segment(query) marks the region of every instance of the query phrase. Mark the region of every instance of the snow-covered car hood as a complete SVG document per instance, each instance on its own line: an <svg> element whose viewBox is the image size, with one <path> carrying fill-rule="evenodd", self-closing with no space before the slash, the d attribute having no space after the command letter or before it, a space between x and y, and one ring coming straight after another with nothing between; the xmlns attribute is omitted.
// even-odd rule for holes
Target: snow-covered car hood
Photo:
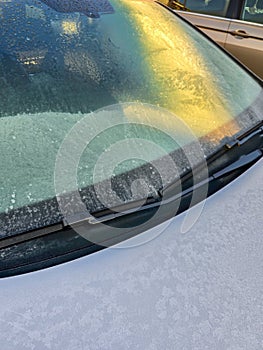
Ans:
<svg viewBox="0 0 263 350"><path fill-rule="evenodd" d="M261 185L263 180L262 159L257 164L229 185L208 199L199 219L189 232L181 234L181 226L187 211L171 220L169 226L165 223L129 241L130 247L144 240L149 242L133 247L124 249L110 248L86 257L55 267L21 276L0 280L1 306L0 316L1 328L0 340L3 349L151 349L187 349L257 350L262 349L263 302L262 298L263 280L263 260L262 256L263 240L262 232L263 222L262 216L263 190ZM162 232L157 238L149 240L156 233Z"/></svg>

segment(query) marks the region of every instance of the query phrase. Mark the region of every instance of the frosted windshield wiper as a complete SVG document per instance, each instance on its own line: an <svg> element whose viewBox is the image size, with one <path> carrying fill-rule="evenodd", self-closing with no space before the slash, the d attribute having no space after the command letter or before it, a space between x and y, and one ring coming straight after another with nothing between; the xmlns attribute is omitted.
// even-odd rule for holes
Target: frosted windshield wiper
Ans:
<svg viewBox="0 0 263 350"><path fill-rule="evenodd" d="M247 167L252 163L261 157L261 149L263 146L262 142L263 128L263 119L261 121L249 129L242 133L238 135L228 139L224 140L221 146L213 153L208 157L207 156L206 162L202 162L193 169L189 170L180 176L180 178L169 184L160 190L160 194L162 195L166 192L177 186L179 181L181 183L192 177L193 170L196 172L201 171L205 167L211 168L215 160L218 160L225 155L228 155L230 159L227 165L223 161L223 166L219 169L218 169L213 173L209 172L211 174L207 180L210 182L213 178L217 179L239 169L239 170L245 167ZM254 141L253 145L250 144L250 141Z"/></svg>
<svg viewBox="0 0 263 350"><path fill-rule="evenodd" d="M226 141L218 150L206 159L206 161L189 170L183 174L173 182L156 192L156 195L141 200L129 202L122 205L93 212L87 218L87 212L83 213L78 213L72 216L66 218L60 223L21 234L13 237L9 237L0 240L0 249L9 246L48 235L55 232L61 231L71 226L80 225L87 223L91 225L107 222L122 221L127 215L135 221L137 216L144 212L150 211L156 209L161 205L167 206L168 210L178 201L184 204L177 210L177 214L185 210L193 193L205 186L209 185L207 196L212 194L235 178L255 163L262 157L263 141L263 120L255 126L243 133ZM195 185L184 186L193 177L193 169L196 173L201 172L204 166L208 167L209 173L208 177L203 178ZM218 168L214 169L214 162L221 159L222 165ZM178 191L182 184L183 190ZM201 201L206 198L200 198Z"/></svg>
<svg viewBox="0 0 263 350"><path fill-rule="evenodd" d="M116 207L108 208L98 211L92 213L87 217L86 213L82 215L81 213L64 220L65 225L71 225L82 224L85 220L91 224L95 224L114 220L127 215L133 215L141 211L143 211L171 203L178 200L182 200L190 195L195 191L204 186L209 184L215 187L214 183L223 178L227 177L232 174L241 173L252 165L262 157L262 153L263 141L262 137L263 133L263 120L245 132L237 136L225 141L221 147L204 161L199 164L193 169L188 170L173 182L164 187L157 192L156 196L152 196L139 201L132 201ZM207 167L209 171L209 175L202 179L196 184L188 187L179 192L175 190L179 188L193 176L193 170L195 173L202 172L203 167ZM222 164L219 169L213 169L214 160L222 160ZM251 145L250 141L254 143ZM226 159L222 159L226 156Z"/></svg>

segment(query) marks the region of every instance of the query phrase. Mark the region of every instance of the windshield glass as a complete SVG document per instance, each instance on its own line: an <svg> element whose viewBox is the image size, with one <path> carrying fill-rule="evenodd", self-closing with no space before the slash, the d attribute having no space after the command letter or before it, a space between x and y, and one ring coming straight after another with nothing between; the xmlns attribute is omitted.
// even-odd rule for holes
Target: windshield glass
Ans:
<svg viewBox="0 0 263 350"><path fill-rule="evenodd" d="M230 137L254 124L260 119L259 112L262 98L260 85L228 56L194 29L158 4L151 1L125 0L89 0L85 1L51 0L10 0L0 2L0 135L1 161L0 184L0 215L2 236L53 223L61 218L55 200L48 201L55 197L54 176L58 152L70 131L85 120L86 128L94 131L89 147L83 148L79 158L76 178L79 189L107 179L113 158L104 159L104 168L96 169L98 176L94 178L94 168L101 154L123 139L132 138L132 147L137 149L137 154L128 160L120 154L127 152L127 148L117 147L120 156L113 170L115 176L130 174L135 168L150 172L152 191L157 191L160 184L154 171L142 167L149 162L177 150L193 141L192 135L201 145L206 157L217 148L225 137ZM99 201L89 193L83 200L92 211L102 207ZM121 182L122 191L118 195L125 201L129 200L129 176ZM190 138L180 129L182 122L191 132ZM75 145L81 138L81 129L76 128ZM149 146L151 142L162 148L162 153ZM184 160L177 166L180 174L186 164ZM167 184L174 179L172 174L166 177ZM147 159L139 154L142 149L147 153ZM148 147L142 147L142 140L148 140ZM138 197L143 196L143 191L137 190ZM114 198L107 205L116 204ZM105 129L99 128L105 121ZM65 190L71 190L70 182Z"/></svg>

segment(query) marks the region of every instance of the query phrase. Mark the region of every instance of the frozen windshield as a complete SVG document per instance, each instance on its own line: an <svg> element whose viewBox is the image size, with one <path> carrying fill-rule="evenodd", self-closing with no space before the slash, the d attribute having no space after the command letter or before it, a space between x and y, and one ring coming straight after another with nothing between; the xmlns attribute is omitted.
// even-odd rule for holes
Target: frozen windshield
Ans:
<svg viewBox="0 0 263 350"><path fill-rule="evenodd" d="M178 118L189 128L198 141L205 140L202 145L205 156L213 152L223 139L251 126L259 119L258 111L261 89L259 84L225 54L192 28L160 5L149 1L127 0L40 0L9 0L0 2L0 135L1 161L0 184L0 219L2 223L1 234L27 230L18 223L18 210L23 207L23 222L35 226L52 223L60 218L56 203L44 203L55 197L54 174L58 151L71 129L85 120L90 130L95 129L108 120L127 123L113 128L107 123L108 131L103 130L93 139L88 149L84 149L78 163L77 182L80 189L94 184L94 166L103 152L122 139L132 138L136 149L141 150L141 139L154 143L168 154L191 142L187 135L182 134L178 139ZM163 155L150 146L147 150L147 161L138 155L129 161L120 156L119 165L114 168L115 175L124 175ZM122 181L118 196L129 201L129 182L127 178ZM85 203L94 210L100 206L98 200L87 194ZM159 183L154 171L150 171L152 191L158 190ZM99 182L106 180L109 172L100 168ZM113 161L110 157L104 164L107 169ZM179 165L179 173L185 166L183 161ZM167 176L167 183L173 178ZM77 133L74 140L78 143Z"/></svg>

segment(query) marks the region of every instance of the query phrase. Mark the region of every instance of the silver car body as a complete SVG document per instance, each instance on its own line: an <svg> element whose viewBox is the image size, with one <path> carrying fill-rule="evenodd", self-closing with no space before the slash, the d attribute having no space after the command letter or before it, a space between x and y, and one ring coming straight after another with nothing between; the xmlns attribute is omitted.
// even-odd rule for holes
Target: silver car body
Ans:
<svg viewBox="0 0 263 350"><path fill-rule="evenodd" d="M140 234L119 244L63 264L25 274L0 279L0 329L1 350L61 350L129 349L170 350L262 350L263 278L262 272L263 224L262 213L263 191L263 157L250 167L249 141L251 133L259 139L255 144L262 144L262 124L259 133L257 129L244 134L241 139L228 139L224 147L228 149L248 147L246 153L240 154L242 169L249 169L203 201L169 220L145 230ZM249 122L245 130L261 118L262 90L259 84L228 57L205 40L210 54L217 52L212 68L218 65L217 74L211 74L202 86L200 77L205 76L197 63L197 80L177 79L187 99L193 90L194 107L206 100L198 97L211 86L208 82L216 80L218 84L223 80L233 106L237 105L238 115L244 112L241 108L247 97L246 118ZM22 129L33 135L35 140L43 143L44 147L27 147L31 157L21 157L22 167L32 172L33 167L28 166L25 160L32 159L35 154L44 162L48 155L44 135L49 135L52 130L61 131L58 124L51 124L52 119L44 119L40 133L34 133L34 125L39 126L39 115L36 124L24 123L24 128L12 127L18 112L13 110L11 115L4 115L1 141L7 139L2 148L2 154L8 155L6 163L2 162L2 174L14 154L19 154L15 146L20 134L23 148L29 138L23 137ZM23 83L24 76L19 75L19 80L11 80L15 73L4 77L14 91L18 81L24 90L31 88L31 81L47 70L53 72L53 66L40 70L42 58L32 55L24 64L31 67L28 85ZM8 258L13 259L13 273L30 263L29 255L31 251L37 250L34 238L24 237L33 243L26 252L22 247L19 253L20 265L12 249ZM212 173L212 178L222 180L222 172L226 178L239 171L240 162L236 161L233 168L229 162ZM66 36L63 43L69 44L78 27L67 21L60 27L52 22L52 30L64 29ZM23 216L13 215L14 221L7 221L13 230L16 223L26 225L26 233L35 232L22 212ZM175 60L168 60L173 50L160 50L161 46L156 45L154 52L142 51L154 57L165 51L166 62L173 64ZM14 42L25 47L23 40L15 40L17 33L9 23L16 23L8 18L7 27L15 39L9 41L11 49ZM194 71L194 62L201 62L194 57L185 67L185 72ZM214 115L222 115L219 102L209 120L215 123ZM197 126L203 129L208 123L204 117L197 120ZM0 250L2 269L6 268L5 251ZM9 208L12 213L15 196L11 194ZM91 17L82 19L85 25L93 25ZM122 47L131 48L131 40L126 40ZM117 38L120 30L109 25L105 29L113 28ZM120 51L106 36L105 42ZM17 60L3 60L5 67ZM5 176L2 187L7 187L9 178ZM66 47L70 54L74 52L76 46ZM218 90L210 88L212 97L216 96ZM40 26L35 25L36 34L44 29ZM21 23L19 30L34 20ZM52 50L47 63L54 57L56 52ZM183 49L187 41L183 35L181 41ZM158 79L145 88L155 87ZM45 255L41 263L53 258ZM239 74L227 73L229 67ZM37 40L37 47L42 44L44 40ZM181 50L183 57L192 57ZM102 24L98 21L96 25L99 31ZM228 123L226 134L232 131ZM167 40L167 46L171 47L172 40ZM67 226L58 230L68 232ZM224 62L225 72L219 69ZM185 222L191 223L185 231ZM169 80L163 79L165 88ZM196 41L205 39L198 35ZM204 49L204 59L209 54ZM90 69L93 80L97 78ZM41 217L33 222L38 225ZM91 39L97 45L96 36ZM81 140L80 132L75 140ZM43 228L48 228L50 224L43 224ZM52 232L46 230L46 238ZM17 0L17 9L22 0ZM45 79L47 84L54 81ZM173 97L176 89L171 89ZM71 108L75 99L71 98ZM188 105L186 100L182 110ZM12 171L13 179L17 172ZM152 21L154 28L157 21ZM143 3L136 0L134 4ZM32 45L28 39L28 47Z"/></svg>

